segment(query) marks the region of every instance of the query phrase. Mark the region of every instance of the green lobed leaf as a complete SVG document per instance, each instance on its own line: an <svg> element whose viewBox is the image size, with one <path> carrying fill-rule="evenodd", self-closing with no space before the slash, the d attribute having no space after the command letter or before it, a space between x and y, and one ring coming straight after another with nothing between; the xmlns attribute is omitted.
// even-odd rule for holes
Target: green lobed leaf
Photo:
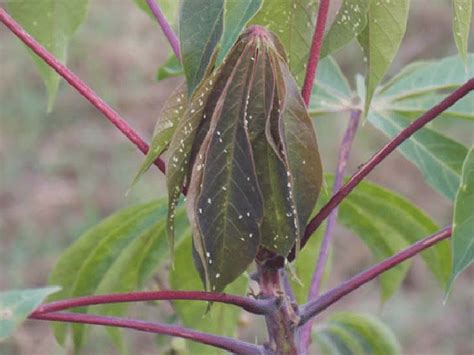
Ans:
<svg viewBox="0 0 474 355"><path fill-rule="evenodd" d="M438 226L423 212L403 197L376 184L364 180L341 204L338 214L338 221L351 230L370 248L377 260L385 259L405 247L439 230ZM448 242L443 242L425 251L421 254L426 264L441 285L444 285L449 276L451 260L450 248ZM380 279L381 283L382 300L388 299L398 288L406 275L410 263L403 263L383 274ZM320 203L323 203L330 197L326 194L322 194ZM327 184L332 185L332 179L327 179Z"/></svg>
<svg viewBox="0 0 474 355"><path fill-rule="evenodd" d="M223 22L224 0L204 0L200 1L190 0L182 0L179 21L179 34L182 63L187 82L188 94L191 95L204 77L207 71L216 46L221 37L223 28Z"/></svg>
<svg viewBox="0 0 474 355"><path fill-rule="evenodd" d="M52 296L50 301L105 292L116 292L124 290L131 290L141 287L165 256L169 255L169 249L163 238L165 225L166 205L164 199L145 204L129 207L114 214L84 233L77 241L62 254L52 272L50 278L50 283L56 283L62 286L63 290ZM53 324L56 338L60 344L64 344L66 333L68 329L68 325ZM80 349L84 336L84 327L80 325L74 325L74 342L76 349ZM122 314L127 308L115 307L104 307L108 314ZM183 212L180 212L179 230L181 234L186 227ZM78 312L87 312L87 307L73 309Z"/></svg>
<svg viewBox="0 0 474 355"><path fill-rule="evenodd" d="M190 328L205 332L231 337L235 337L238 325L238 320L241 313L240 308L229 305L214 303L210 309L208 303L204 302L182 301L175 301L174 307L183 325ZM170 272L169 279L171 288L178 290L196 290L201 288L201 283L199 275L194 269L192 265L191 238L186 238L183 243L176 248L174 268ZM239 278L226 287L226 293L241 295L245 293L248 284L248 280L246 276L240 276ZM190 354L203 354L218 353L218 351L208 346L189 341L186 341L187 347Z"/></svg>
<svg viewBox="0 0 474 355"><path fill-rule="evenodd" d="M156 270L161 269L169 259L170 250L166 242L166 224L164 219L143 233L125 248L107 271L97 287L96 294L103 294L135 291L143 288L145 284L153 275ZM176 240L178 247L189 236L189 228L184 209L179 209L177 216L177 240ZM126 314L129 304L127 303L109 304L95 308L94 312L100 314L116 316L122 316ZM119 348L121 342L120 331L116 328L108 328L109 333L116 344Z"/></svg>
<svg viewBox="0 0 474 355"><path fill-rule="evenodd" d="M400 344L390 328L381 321L372 315L360 313L343 312L339 312L330 316L322 325L315 329L316 340L319 345L323 345L323 354L359 354L390 355L401 354Z"/></svg>
<svg viewBox="0 0 474 355"><path fill-rule="evenodd" d="M469 38L471 20L472 12L472 0L452 0L453 9L454 13L453 28L453 33L456 45L459 53L463 60L466 62L467 58Z"/></svg>
<svg viewBox="0 0 474 355"><path fill-rule="evenodd" d="M181 118L185 112L187 105L186 86L183 84L176 89L165 102L159 115L154 130L152 142L150 148L131 185L133 186L150 167L155 161L168 147Z"/></svg>
<svg viewBox="0 0 474 355"><path fill-rule="evenodd" d="M409 97L408 98L394 101L388 101L382 102L383 98L374 97L373 101L377 107L376 101L380 101L382 107L387 110L399 112L405 116L405 117L416 118L420 116L443 100L446 95L430 93L424 95ZM460 119L474 121L474 112L471 107L474 107L474 92L471 92L448 109L441 114L438 118L455 119Z"/></svg>
<svg viewBox="0 0 474 355"><path fill-rule="evenodd" d="M368 63L368 71L366 79L366 85L365 110L367 113L373 95L376 88L383 78L397 52L403 37L405 33L408 15L409 4L410 0L392 0L388 1L370 0L368 10L367 25L357 38L362 47Z"/></svg>
<svg viewBox="0 0 474 355"><path fill-rule="evenodd" d="M11 15L24 29L60 61L64 63L66 60L67 46L71 38L85 18L88 5L88 0L77 0L73 1L55 0L46 0L24 1L7 0L8 8ZM39 72L42 77L47 89L49 98L48 103L48 111L52 110L58 91L60 77L54 70L34 53L30 52Z"/></svg>
<svg viewBox="0 0 474 355"><path fill-rule="evenodd" d="M315 22L315 15L317 12L319 1L315 0L281 0L275 1L269 0L265 0L262 7L251 22L252 23L264 26L278 35L287 53L290 69L300 87L303 83L304 79L311 41L314 30Z"/></svg>
<svg viewBox="0 0 474 355"><path fill-rule="evenodd" d="M425 127L421 129L413 135L398 148L402 155L415 164L422 173L428 184L447 198L453 201L460 182L462 163L467 153L467 148L463 145L431 129ZM397 113L383 112L371 112L368 117L369 122L389 137L393 137L410 124L410 120Z"/></svg>
<svg viewBox="0 0 474 355"><path fill-rule="evenodd" d="M195 214L202 238L194 238L194 246L205 251L206 255L201 255L201 265L207 265L206 283L210 289L219 291L242 274L255 257L260 241L259 225L263 212L263 204L257 181L250 143L243 116L249 91L248 81L252 73L252 63L251 56L255 56L256 49L249 46L242 53L231 74L216 106L206 138L208 142L200 152L204 156L205 162L195 164L190 186L200 184L199 192L194 205L188 203L189 214Z"/></svg>
<svg viewBox="0 0 474 355"><path fill-rule="evenodd" d="M326 113L343 111L353 107L352 98L353 95L349 83L335 60L331 57L326 57L319 62L315 82L313 88L309 109L311 115L313 116Z"/></svg>
<svg viewBox="0 0 474 355"><path fill-rule="evenodd" d="M387 97L392 101L425 94L432 93L436 91L454 89L463 84L474 75L474 54L469 54L465 66L460 56L453 56L434 61L426 61L416 62L409 65L397 75L395 76L382 87L379 93L380 96Z"/></svg>
<svg viewBox="0 0 474 355"><path fill-rule="evenodd" d="M47 296L60 290L61 287L53 286L39 289L16 290L4 291L0 292L0 342L10 336L21 323L29 316L32 311L40 305Z"/></svg>
<svg viewBox="0 0 474 355"><path fill-rule="evenodd" d="M159 81L172 77L178 77L184 75L184 72L181 63L177 57L173 54L167 60L163 65L159 67L156 76L156 80Z"/></svg>
<svg viewBox="0 0 474 355"><path fill-rule="evenodd" d="M220 48L216 61L217 66L221 64L228 52L232 47L246 25L260 8L263 0L226 0L224 9L223 30Z"/></svg>
<svg viewBox="0 0 474 355"><path fill-rule="evenodd" d="M367 13L369 5L369 0L343 0L342 4L324 39L321 50L321 57L325 57L348 43L362 32L367 23Z"/></svg>
<svg viewBox="0 0 474 355"><path fill-rule="evenodd" d="M474 259L474 168L474 147L471 147L464 161L462 172L462 179L456 197L454 207L454 212L452 228L453 263L452 272L447 287L447 293L451 290L454 281L467 267L473 263Z"/></svg>

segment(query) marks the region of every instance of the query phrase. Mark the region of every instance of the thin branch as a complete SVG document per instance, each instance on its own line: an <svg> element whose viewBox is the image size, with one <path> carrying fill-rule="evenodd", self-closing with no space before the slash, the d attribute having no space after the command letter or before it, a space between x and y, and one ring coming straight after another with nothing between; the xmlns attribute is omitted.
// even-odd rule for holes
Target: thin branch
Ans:
<svg viewBox="0 0 474 355"><path fill-rule="evenodd" d="M108 326L132 329L149 333L153 333L173 336L188 339L200 343L205 344L226 350L234 353L245 354L260 354L264 353L264 348L256 345L227 337L204 333L179 326L159 323L105 316L66 312L40 313L34 312L29 317L30 319L54 321Z"/></svg>
<svg viewBox="0 0 474 355"><path fill-rule="evenodd" d="M179 60L180 58L180 48L179 41L176 35L168 22L161 9L159 5L153 0L146 0L148 6L155 17L157 19L158 23L167 39L174 53Z"/></svg>
<svg viewBox="0 0 474 355"><path fill-rule="evenodd" d="M256 314L268 314L278 310L279 301L277 298L257 299L221 293L216 293L200 291L179 291L167 290L165 291L150 291L126 293L88 296L57 301L42 305L35 310L35 314L54 312L76 307L115 303L167 300L186 300L203 301L223 303L238 306L251 313Z"/></svg>
<svg viewBox="0 0 474 355"><path fill-rule="evenodd" d="M333 209L337 207L342 201L370 172L391 153L401 145L406 140L412 136L417 131L465 96L474 89L474 78L472 78L449 95L439 103L426 112L404 129L395 137L381 149L354 174L342 188L338 190L326 204L308 224L301 242L301 249L306 244L312 234L322 223L329 215ZM294 260L295 255L294 248L288 257L289 262Z"/></svg>
<svg viewBox="0 0 474 355"><path fill-rule="evenodd" d="M327 292L314 301L309 302L301 307L301 317L300 326L304 324L343 297L357 289L361 286L372 280L381 274L428 248L445 239L449 238L452 233L451 227L446 227L436 233L421 240L394 255L362 272L341 284L341 285Z"/></svg>
<svg viewBox="0 0 474 355"><path fill-rule="evenodd" d="M302 90L302 96L306 106L309 106L313 84L315 77L319 61L321 48L324 36L324 33L328 15L329 6L330 0L321 0L320 3L318 12L316 25L312 40L307 66L305 78Z"/></svg>
<svg viewBox="0 0 474 355"><path fill-rule="evenodd" d="M316 267L312 278L308 298L308 302L315 300L319 296L321 281L327 261L334 227L336 222L337 214L337 208L334 208L328 218L326 229L321 245ZM351 113L349 123L342 141L340 150L338 160L335 178L333 186L333 195L342 187L344 174L354 138L358 127L361 111L354 109ZM300 349L308 349L311 339L311 332L313 321L311 320L302 327L300 335Z"/></svg>
<svg viewBox="0 0 474 355"><path fill-rule="evenodd" d="M149 146L129 124L74 73L60 62L39 43L33 38L2 8L0 8L0 21L8 28L28 47L41 58L61 76L87 100L95 107L113 124L134 144L135 144L142 153L146 154L149 150ZM165 163L159 158L155 160L155 164L164 174L165 170Z"/></svg>

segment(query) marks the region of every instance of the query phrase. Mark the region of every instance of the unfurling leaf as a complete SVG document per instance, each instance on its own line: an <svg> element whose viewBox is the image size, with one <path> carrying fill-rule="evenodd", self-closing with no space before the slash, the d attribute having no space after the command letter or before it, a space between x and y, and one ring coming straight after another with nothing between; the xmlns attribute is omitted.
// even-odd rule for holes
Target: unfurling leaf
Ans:
<svg viewBox="0 0 474 355"><path fill-rule="evenodd" d="M187 104L186 85L182 85L176 89L166 101L156 123L152 141L150 148L144 160L132 183L132 187L150 167L154 162L168 147L180 119L183 115Z"/></svg>
<svg viewBox="0 0 474 355"><path fill-rule="evenodd" d="M170 143L167 179L169 195L169 232L172 239L174 209L184 182L188 183L187 210L193 232L193 256L198 271L207 288L213 290L221 290L245 271L261 246L285 257L299 239L318 196L322 178L321 164L315 135L309 116L294 79L290 73L283 48L274 35L259 26L253 26L240 37L227 56L221 67L208 75L196 89Z"/></svg>

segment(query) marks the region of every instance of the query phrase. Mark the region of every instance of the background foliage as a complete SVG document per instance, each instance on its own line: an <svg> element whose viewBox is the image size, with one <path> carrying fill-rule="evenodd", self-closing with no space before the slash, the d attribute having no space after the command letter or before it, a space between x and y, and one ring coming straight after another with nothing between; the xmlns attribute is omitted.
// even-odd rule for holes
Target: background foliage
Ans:
<svg viewBox="0 0 474 355"><path fill-rule="evenodd" d="M56 254L51 253L52 258L64 247L57 243L62 240L65 246L71 243L64 239L64 235L69 236L70 240L75 239L79 230L83 230L117 207L125 205L123 194L136 168L137 154L98 119L93 121L87 116L96 115L68 89L61 90L58 109L49 116L44 116L42 121L37 120L38 112L44 112L44 95L33 71L15 75L15 71L20 67L18 60L30 64L23 56L20 46L13 41L3 41L3 37L9 39L2 28L0 46L8 46L8 51L1 51L1 59L11 66L2 66L1 74L3 83L12 83L27 89L20 97L25 104L19 107L14 103L20 101L7 99L12 93L0 86L2 102L9 102L6 107L2 106L1 115L2 132L7 132L0 143L9 154L2 158L2 178L0 208L6 208L9 217L13 210L13 216L17 218L1 220L2 244L8 246L1 251L8 257L4 258L9 270L15 270L13 275L7 275L6 281L0 281L5 283L7 288L14 286L22 287L27 283L21 275L21 269L30 270L37 250L28 245L36 240L47 241L57 248ZM106 24L100 16L101 4L97 4L91 12L90 18L80 31L76 40L78 53L73 52L71 65L109 101L128 117L140 116L143 120L143 131L147 125L149 133L154 123L157 108L161 106L154 102L159 87L151 80L158 64L164 62L167 53L162 53L163 60L158 61L153 54L160 52L156 49L152 54L153 43L158 36L154 26L140 12L126 11L120 13L127 13L128 28L135 30L138 36L148 38L150 46L135 40L130 33L124 33L124 38L130 37L128 42L121 43L123 52L116 48L112 38L109 43L112 47L102 48L106 38L90 39L100 33L112 35L123 26L123 17L116 21L109 18ZM393 188L423 206L439 221L446 223L449 219L449 210L444 200L432 196L432 190L422 188L420 175L409 165L394 157L374 176L377 181ZM422 111L429 106L432 99L418 95L414 98L405 97L393 99L394 87L404 80L397 80L379 95L381 102L387 103L383 96L391 93L388 114L402 125L411 118L398 113L404 110L408 111L415 107ZM426 167L418 165L421 171L437 169L446 170L446 178L431 182L432 186L448 197L453 198L454 194L448 173L459 177L461 166L460 161L451 165L437 161ZM323 154L327 171L331 169L334 149L330 144L339 141L333 138L334 134L343 123L321 119L316 121L319 137L332 136L320 144L327 152ZM419 52L405 58L407 50L402 48L394 68L415 58L429 58L454 53L453 45L447 40L448 46L442 46L438 43L424 52ZM374 131L368 128L360 133L358 149L351 160L355 162L363 161L383 139L365 140L367 131L373 136ZM466 123L444 120L433 124L438 131L453 134L469 145L469 130L462 129ZM147 191L156 190L156 172L151 172L144 183L139 184L128 199L138 201L145 201L150 197ZM91 63L82 63L81 47L94 49L94 45L99 49L103 50L104 60L98 60ZM389 136L393 134L395 127L384 125L384 118L388 111L383 109L383 114L369 116L368 120ZM362 263L362 257L358 261L357 253L346 262L347 254L342 243L336 246L336 257L351 265ZM407 148L403 153L416 163L416 154L430 154L428 149L416 150ZM429 146L436 132L421 136L415 146ZM418 24L409 26L415 46L420 39L419 29L424 27ZM38 284L44 284L44 278L53 260L45 258L45 266L38 276ZM457 152L463 148L444 138L445 145L442 150ZM342 59L343 70L350 75L360 68ZM38 193L35 181L40 181L40 188L46 188L41 184L51 183L36 199L31 199L29 192ZM465 117L466 109L460 105L451 113L453 117ZM348 47L340 58L353 58L357 55L353 47ZM399 171L400 163L409 170L397 176L390 172L390 164ZM27 178L30 188L25 191L16 191L15 186L24 186L17 182ZM410 71L406 70L404 89L414 78L410 78ZM352 94L348 91L342 88L342 100L347 100ZM107 49L119 50L112 58L106 57ZM43 222L45 210L50 213L49 224ZM97 164L86 154L90 152L97 154ZM406 180L398 184L390 179L401 176ZM466 322L467 327L455 333L461 336L463 330L469 332L470 323ZM11 269L12 261L18 260L20 267ZM69 218L78 219L69 222L61 218L62 213ZM335 239L344 240L345 231L339 231L340 235ZM344 267L338 263L338 272L344 275ZM25 142L18 146L15 134ZM148 105L142 103L149 99L151 109L146 110ZM424 288L423 282L416 282L416 287ZM429 195L432 202L420 201ZM54 140L61 138L65 141L63 145ZM42 246L46 248L49 244L39 242L38 247ZM94 21L101 26L95 27L89 24ZM445 53L434 53L443 50L439 47L447 48ZM444 5L440 2L438 11L442 11ZM24 220L30 220L30 231ZM103 83L112 83L112 90ZM466 348L469 349L469 339L466 338ZM341 220L345 215L341 207ZM244 333L247 329L243 327L239 330ZM452 162L447 155L446 162ZM2 69L11 67L12 71ZM19 122L18 116L25 120ZM448 84L440 89L449 88ZM390 311L388 306L383 312ZM347 268L345 272L350 272L351 268ZM462 344L453 340L453 344ZM375 96L373 106L377 103ZM428 24L428 32L432 31ZM133 87L141 89L133 91ZM28 273L27 277L35 277ZM9 52L16 53L13 57ZM114 140L121 143L114 144ZM29 260L26 264L22 260ZM417 294L422 297L418 289ZM115 72L121 73L118 77ZM448 150L444 147L453 147ZM77 111L71 108L77 107Z"/></svg>

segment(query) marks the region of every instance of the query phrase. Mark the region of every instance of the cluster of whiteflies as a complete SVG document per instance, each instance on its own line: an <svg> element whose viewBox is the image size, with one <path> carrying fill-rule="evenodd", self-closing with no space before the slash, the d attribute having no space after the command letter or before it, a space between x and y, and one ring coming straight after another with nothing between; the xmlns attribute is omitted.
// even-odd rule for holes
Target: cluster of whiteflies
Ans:
<svg viewBox="0 0 474 355"><path fill-rule="evenodd" d="M155 137L161 143L153 146L156 154L168 149L167 180L169 196L168 232L173 239L174 214L183 185L188 187L186 206L193 234L193 247L194 261L208 290L221 290L246 270L261 248L285 257L294 245L298 244L319 192L322 176L321 164L314 130L295 81L289 71L285 53L275 36L262 27L252 26L240 37L219 68L211 68L207 76L188 99L183 88L178 89L168 101L157 124Z"/></svg>

